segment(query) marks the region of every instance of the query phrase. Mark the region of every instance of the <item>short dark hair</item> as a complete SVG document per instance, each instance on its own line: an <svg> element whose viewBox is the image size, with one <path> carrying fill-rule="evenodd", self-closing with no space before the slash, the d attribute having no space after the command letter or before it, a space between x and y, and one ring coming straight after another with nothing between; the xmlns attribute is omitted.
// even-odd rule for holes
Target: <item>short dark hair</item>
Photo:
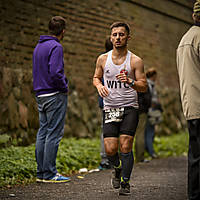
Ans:
<svg viewBox="0 0 200 200"><path fill-rule="evenodd" d="M157 75L157 73L156 69L152 67L153 68L149 68L146 73L146 77L149 78L154 77L152 76Z"/></svg>
<svg viewBox="0 0 200 200"><path fill-rule="evenodd" d="M48 29L49 27L49 33L52 35L59 36L65 28L66 26L66 22L64 18L60 16L54 16L54 18L53 16L49 22Z"/></svg>
<svg viewBox="0 0 200 200"><path fill-rule="evenodd" d="M111 32L113 28L120 27L124 27L126 30L129 36L130 32L130 27L127 23L123 22L115 22L110 26Z"/></svg>

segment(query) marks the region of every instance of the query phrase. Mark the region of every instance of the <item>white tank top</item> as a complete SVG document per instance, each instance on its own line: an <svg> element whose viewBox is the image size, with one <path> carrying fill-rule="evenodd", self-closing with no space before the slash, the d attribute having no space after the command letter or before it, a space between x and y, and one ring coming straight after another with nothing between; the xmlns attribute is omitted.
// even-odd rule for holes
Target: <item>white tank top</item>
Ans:
<svg viewBox="0 0 200 200"><path fill-rule="evenodd" d="M132 89L128 84L120 82L116 77L116 75L120 73L121 70L126 70L127 73L130 78L134 79L134 75L131 69L130 60L131 62L131 53L129 50L127 53L125 61L120 65L115 65L112 60L112 50L108 52L108 55L104 69L104 76L103 74L104 79L104 83L105 87L109 89L109 95L103 99L104 105L104 109L124 107L131 106L138 108L138 99L136 90Z"/></svg>

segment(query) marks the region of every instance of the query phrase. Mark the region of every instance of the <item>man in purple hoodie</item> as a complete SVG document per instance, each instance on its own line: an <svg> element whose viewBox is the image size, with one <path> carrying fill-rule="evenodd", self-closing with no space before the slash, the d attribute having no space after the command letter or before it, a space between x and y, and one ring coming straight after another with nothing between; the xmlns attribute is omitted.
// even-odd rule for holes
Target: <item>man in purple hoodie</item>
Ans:
<svg viewBox="0 0 200 200"><path fill-rule="evenodd" d="M36 100L38 105L39 119L40 127L37 134L36 143L36 148L35 152L37 164L37 182L50 182L57 183L70 181L70 177L65 177L61 175L57 172L56 165L56 160L59 143L64 133L65 113L66 115L67 102L68 82L64 74L63 48L59 41L63 39L66 25L65 19L59 16L55 16L50 20L49 25L49 35L44 35L40 36L40 39L34 50L33 55L33 87L36 94Z"/></svg>

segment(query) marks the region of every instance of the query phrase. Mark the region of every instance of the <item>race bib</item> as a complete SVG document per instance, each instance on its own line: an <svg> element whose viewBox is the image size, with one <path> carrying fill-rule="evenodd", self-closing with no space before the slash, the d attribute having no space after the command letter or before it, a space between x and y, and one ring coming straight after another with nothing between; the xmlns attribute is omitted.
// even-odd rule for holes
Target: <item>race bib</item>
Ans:
<svg viewBox="0 0 200 200"><path fill-rule="evenodd" d="M122 121L124 112L124 108L113 108L111 109L106 109L105 112L105 123L114 122L120 122Z"/></svg>

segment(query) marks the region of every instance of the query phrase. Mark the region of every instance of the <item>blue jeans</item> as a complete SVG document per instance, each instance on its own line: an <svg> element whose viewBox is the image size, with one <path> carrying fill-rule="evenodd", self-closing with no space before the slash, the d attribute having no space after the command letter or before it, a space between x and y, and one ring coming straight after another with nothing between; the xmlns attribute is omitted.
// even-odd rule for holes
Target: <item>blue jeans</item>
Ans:
<svg viewBox="0 0 200 200"><path fill-rule="evenodd" d="M64 129L65 117L68 99L67 94L59 93L52 96L44 97L36 97L37 105L38 103L39 119L40 127L37 134L36 143L36 147L35 152L37 164L37 178L44 179L49 179L53 177L57 173L56 164L56 160L59 143L64 133Z"/></svg>
<svg viewBox="0 0 200 200"><path fill-rule="evenodd" d="M189 138L189 142L188 161L188 196L189 200L199 200L200 198L200 119L195 119L191 120L188 120Z"/></svg>
<svg viewBox="0 0 200 200"><path fill-rule="evenodd" d="M154 151L153 144L155 132L155 126L150 124L151 123L147 120L145 131L145 147L150 156L151 156L155 153Z"/></svg>

